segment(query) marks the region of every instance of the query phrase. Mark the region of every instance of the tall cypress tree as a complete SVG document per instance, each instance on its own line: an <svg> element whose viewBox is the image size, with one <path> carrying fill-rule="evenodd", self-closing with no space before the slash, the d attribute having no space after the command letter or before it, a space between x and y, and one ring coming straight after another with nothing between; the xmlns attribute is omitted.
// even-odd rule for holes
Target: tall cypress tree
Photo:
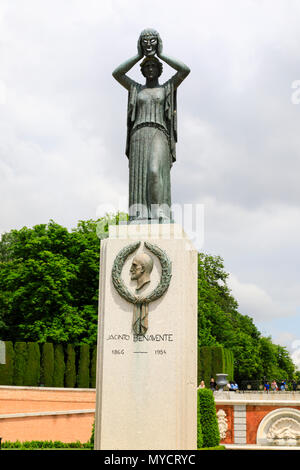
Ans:
<svg viewBox="0 0 300 470"><path fill-rule="evenodd" d="M25 342L16 342L14 347L15 353L14 377L13 381L16 386L23 386L24 384L25 373L27 362L27 343Z"/></svg>
<svg viewBox="0 0 300 470"><path fill-rule="evenodd" d="M39 344L35 342L29 342L27 345L27 362L24 377L24 385L29 386L39 386L40 380L40 353Z"/></svg>
<svg viewBox="0 0 300 470"><path fill-rule="evenodd" d="M41 380L42 384L46 387L52 387L53 385L54 362L54 348L52 343L43 343L42 350L42 361L41 376Z"/></svg>
<svg viewBox="0 0 300 470"><path fill-rule="evenodd" d="M11 341L5 341L5 353L6 360L5 364L0 364L0 385L14 385L13 381L14 375L14 356L15 356L13 344Z"/></svg>
<svg viewBox="0 0 300 470"><path fill-rule="evenodd" d="M61 344L56 344L54 347L54 367L53 382L53 386L56 387L64 387L65 364L64 357L64 352L63 345Z"/></svg>
<svg viewBox="0 0 300 470"><path fill-rule="evenodd" d="M76 384L76 358L75 349L73 345L72 344L68 344L66 350L66 359L65 380L65 386L67 387L74 388Z"/></svg>
<svg viewBox="0 0 300 470"><path fill-rule="evenodd" d="M78 375L77 380L77 384L78 388L89 388L89 379L90 353L89 349L90 349L88 344L82 344L80 347L79 356Z"/></svg>

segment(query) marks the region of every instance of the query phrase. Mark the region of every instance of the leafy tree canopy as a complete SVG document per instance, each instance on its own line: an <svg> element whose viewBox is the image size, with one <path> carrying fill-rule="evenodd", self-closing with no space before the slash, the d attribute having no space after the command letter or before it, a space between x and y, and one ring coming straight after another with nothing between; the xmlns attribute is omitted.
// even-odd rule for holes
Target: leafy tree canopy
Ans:
<svg viewBox="0 0 300 470"><path fill-rule="evenodd" d="M92 345L96 344L97 334L97 322L98 292L100 240L98 236L105 237L110 223L118 224L120 220L127 220L127 214L120 213L116 215L108 215L98 220L79 221L76 228L69 230L51 220L48 224L42 224L29 228L25 227L3 234L0 241L0 336L2 340L21 341L31 341L80 344L85 343ZM273 377L292 378L295 368L285 347L273 344L270 338L263 337L254 324L251 318L238 312L238 304L232 295L227 283L228 276L221 257L198 253L198 346L222 345L226 348L231 349L234 355L236 380L269 378Z"/></svg>

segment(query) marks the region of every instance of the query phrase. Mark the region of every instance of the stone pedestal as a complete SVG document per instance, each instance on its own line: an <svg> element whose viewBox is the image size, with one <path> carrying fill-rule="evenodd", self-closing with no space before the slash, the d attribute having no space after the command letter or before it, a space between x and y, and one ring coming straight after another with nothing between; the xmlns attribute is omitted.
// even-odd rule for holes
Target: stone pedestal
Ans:
<svg viewBox="0 0 300 470"><path fill-rule="evenodd" d="M116 450L140 449L145 450L196 450L197 428L197 253L179 225L150 225L127 225L110 227L109 238L101 241L100 269L97 381L95 435L95 449ZM129 270L134 256L142 252L149 254L144 244L145 241L155 244L167 254L172 263L172 278L167 291L158 299L149 304L148 328L144 336L136 336L132 330L134 305L121 297L114 287L111 274L114 261L121 250L137 240L141 241L140 247L125 260L122 270L122 279L130 291L135 292L136 282L131 279ZM162 267L158 258L150 253L154 261L151 281L143 290L143 295L148 295L158 284L161 278Z"/></svg>

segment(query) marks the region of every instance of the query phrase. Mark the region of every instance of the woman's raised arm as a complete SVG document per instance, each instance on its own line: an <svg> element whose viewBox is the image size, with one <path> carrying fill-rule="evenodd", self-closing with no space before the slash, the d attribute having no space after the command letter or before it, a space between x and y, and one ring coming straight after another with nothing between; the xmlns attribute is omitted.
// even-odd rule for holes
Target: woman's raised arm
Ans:
<svg viewBox="0 0 300 470"><path fill-rule="evenodd" d="M162 42L160 42L158 47L157 56L166 63L177 71L177 72L172 78L173 84L174 82L174 87L177 88L181 83L188 75L190 71L189 67L182 62L178 60L165 55L162 51Z"/></svg>
<svg viewBox="0 0 300 470"><path fill-rule="evenodd" d="M128 90L130 90L131 85L135 83L132 79L127 76L126 74L138 61L142 59L143 55L139 52L137 55L131 58L124 62L115 69L112 74L115 79L123 86Z"/></svg>

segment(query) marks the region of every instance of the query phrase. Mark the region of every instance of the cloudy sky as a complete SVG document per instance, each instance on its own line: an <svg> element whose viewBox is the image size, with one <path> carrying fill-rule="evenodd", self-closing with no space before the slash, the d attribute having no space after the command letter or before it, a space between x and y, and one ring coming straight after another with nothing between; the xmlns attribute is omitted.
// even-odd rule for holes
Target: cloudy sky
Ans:
<svg viewBox="0 0 300 470"><path fill-rule="evenodd" d="M161 33L165 53L184 61L192 71L178 91L179 140L177 146L177 161L172 170L172 198L174 203L189 204L204 208L204 242L198 242L198 248L208 253L221 256L230 275L230 287L239 304L240 312L249 315L264 335L271 335L274 342L287 346L300 366L300 252L299 248L300 210L300 131L300 47L300 0L163 0L31 0L1 0L0 7L0 232L47 222L51 219L69 228L76 226L78 220L99 217L110 207L127 208L128 168L125 154L127 93L111 76L112 69L136 53L136 41L142 29L152 26ZM170 77L172 70L165 65L162 82ZM137 65L130 76L142 81Z"/></svg>

